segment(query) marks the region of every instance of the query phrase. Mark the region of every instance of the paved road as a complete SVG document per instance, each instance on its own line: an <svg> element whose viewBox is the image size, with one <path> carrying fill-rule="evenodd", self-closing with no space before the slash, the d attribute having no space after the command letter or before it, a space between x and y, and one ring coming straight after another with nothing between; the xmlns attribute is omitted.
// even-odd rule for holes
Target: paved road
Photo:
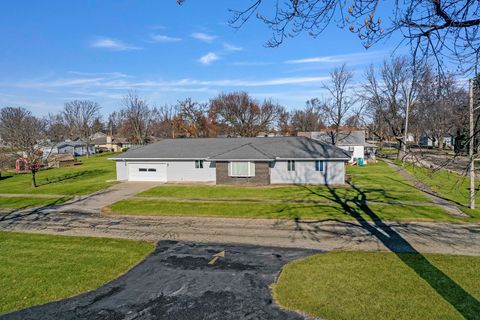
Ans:
<svg viewBox="0 0 480 320"><path fill-rule="evenodd" d="M237 245L210 245L169 241L164 241L159 243L155 252L122 277L94 291L72 298L35 307L1 317L2 320L33 319L51 320L56 319L68 320L73 319L146 319L170 319L174 320L219 319L304 319L299 314L282 310L273 302L269 286L274 282L283 265L289 262L318 252L307 250ZM213 265L208 264L213 254L225 250L225 258L221 258Z"/></svg>
<svg viewBox="0 0 480 320"><path fill-rule="evenodd" d="M451 254L480 255L480 224L420 223L391 223L379 221L372 222L366 221L345 222L332 220L328 221L281 220L271 219L246 219L195 217L154 217L108 216L99 214L46 212L38 211L24 214L11 214L0 218L0 231L17 231L56 234L122 238L153 241L168 240L191 241L209 243L232 243L258 245L305 248L324 250L359 250L368 251L377 250L407 252L417 251L422 252Z"/></svg>

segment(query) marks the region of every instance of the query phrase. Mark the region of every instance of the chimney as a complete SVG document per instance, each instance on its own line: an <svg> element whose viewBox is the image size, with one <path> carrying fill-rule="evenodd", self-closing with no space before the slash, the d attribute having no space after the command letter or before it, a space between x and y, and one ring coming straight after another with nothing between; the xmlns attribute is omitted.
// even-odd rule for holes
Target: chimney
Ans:
<svg viewBox="0 0 480 320"><path fill-rule="evenodd" d="M106 143L109 144L113 143L112 142L112 136L108 135L107 135L106 139Z"/></svg>

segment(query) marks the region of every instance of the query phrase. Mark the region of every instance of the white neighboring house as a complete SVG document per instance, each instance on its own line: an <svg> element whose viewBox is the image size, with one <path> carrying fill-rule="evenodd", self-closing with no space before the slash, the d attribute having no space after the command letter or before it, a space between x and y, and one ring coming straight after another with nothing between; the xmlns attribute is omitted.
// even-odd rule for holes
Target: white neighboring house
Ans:
<svg viewBox="0 0 480 320"><path fill-rule="evenodd" d="M299 184L317 184L340 185L345 183L345 164L351 158L349 153L332 145L304 137L271 137L267 138L203 138L181 139L167 139L129 151L111 158L116 161L117 180L141 181L180 182L207 182L219 184L242 185Z"/></svg>
<svg viewBox="0 0 480 320"><path fill-rule="evenodd" d="M63 142L57 143L55 146L43 148L43 156L46 157L52 154L69 154L75 157L87 155L87 144L78 139L73 141L71 140L66 140ZM95 148L93 144L88 146L89 154L95 154Z"/></svg>
<svg viewBox="0 0 480 320"><path fill-rule="evenodd" d="M353 162L361 160L364 163L366 163L365 148L366 147L365 132L364 130L357 130L353 131L341 131L338 136L336 146L344 150L351 152L351 157L349 162ZM304 136L327 143L333 144L332 134L335 134L331 131L316 131L312 132L299 132L298 135L300 136Z"/></svg>

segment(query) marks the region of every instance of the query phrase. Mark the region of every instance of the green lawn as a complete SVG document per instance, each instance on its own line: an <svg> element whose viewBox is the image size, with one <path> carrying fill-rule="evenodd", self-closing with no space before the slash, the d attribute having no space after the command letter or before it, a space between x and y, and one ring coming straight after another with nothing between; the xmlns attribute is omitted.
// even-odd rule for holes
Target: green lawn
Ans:
<svg viewBox="0 0 480 320"><path fill-rule="evenodd" d="M439 170L432 170L427 168L415 166L409 163L406 163L404 168L415 177L427 185L438 194L443 197L459 204L459 208L476 220L480 220L480 209L471 210L468 208L469 202L469 190L470 178L441 169ZM477 207L480 207L480 194L478 191L480 188L480 180L476 184L476 196L475 196Z"/></svg>
<svg viewBox="0 0 480 320"><path fill-rule="evenodd" d="M480 257L411 254L344 252L332 252L314 256L288 264L284 269L273 289L275 299L283 306L289 309L302 311L310 315L329 320L346 319L382 319L386 320L435 319L478 319L480 312L480 272Z"/></svg>
<svg viewBox="0 0 480 320"><path fill-rule="evenodd" d="M27 198L23 197L0 197L0 209L21 209L30 207L45 206L57 204L61 204L71 198L64 197L60 198L37 198L31 197Z"/></svg>
<svg viewBox="0 0 480 320"><path fill-rule="evenodd" d="M81 165L71 167L67 167L44 170L37 173L37 182L39 186L36 188L31 187L31 174L15 174L3 177L0 181L0 193L39 194L81 195L88 194L95 191L100 190L112 185L114 183L105 181L115 179L115 162L106 159L113 154L102 154L93 156L89 158L83 157L77 159L81 162Z"/></svg>
<svg viewBox="0 0 480 320"><path fill-rule="evenodd" d="M323 220L328 219L355 220L357 214L365 219L370 220L377 218L384 220L390 220L459 221L445 213L442 209L435 206L405 206L383 205L368 205L370 211L352 203L348 203L351 211L347 211L337 204L287 203L243 202L173 201L167 200L140 200L134 199L120 201L108 207L108 211L117 214L162 216L196 216L262 218L310 219L318 219Z"/></svg>
<svg viewBox="0 0 480 320"><path fill-rule="evenodd" d="M384 202L393 201L418 202L431 202L431 200L408 183L396 172L391 169L383 162L379 162L376 164L369 164L368 166L356 167L349 166L346 173L351 177L351 181L357 189L348 186L344 187L336 187L332 189L322 186L282 186L260 187L216 186L163 186L150 189L137 196L159 197L198 198L210 199L214 198L241 199L251 199L300 200L327 201L335 200L334 194L344 200L356 198L364 194L368 201Z"/></svg>
<svg viewBox="0 0 480 320"><path fill-rule="evenodd" d="M72 237L28 234L0 232L0 244L1 250L0 261L0 314L64 298L94 289L124 273L153 250L154 246L144 242L96 238Z"/></svg>
<svg viewBox="0 0 480 320"><path fill-rule="evenodd" d="M109 211L116 214L147 215L217 216L230 217L309 219L330 219L353 220L360 217L369 220L376 218L388 220L413 220L458 221L447 214L441 209L430 204L430 199L405 181L402 177L383 162L362 167L348 167L347 171L352 185L329 188L324 186L278 186L256 187L220 186L185 186L177 185L156 187L139 194L140 197L162 197L179 198L174 200L150 199L129 199L118 202L108 207ZM253 202L253 200L282 200L311 201L303 203L283 202ZM359 205L362 199L376 203L369 203L368 208ZM411 205L402 206L388 204L388 202L403 202ZM349 207L343 207L337 202L346 202ZM325 202L321 204L310 203L312 201ZM424 205L414 206L420 202Z"/></svg>

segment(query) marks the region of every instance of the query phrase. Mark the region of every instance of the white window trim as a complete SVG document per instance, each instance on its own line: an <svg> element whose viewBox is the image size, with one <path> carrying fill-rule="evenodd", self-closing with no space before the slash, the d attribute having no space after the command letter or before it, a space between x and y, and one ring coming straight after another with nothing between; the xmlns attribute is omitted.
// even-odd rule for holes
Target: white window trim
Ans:
<svg viewBox="0 0 480 320"><path fill-rule="evenodd" d="M230 161L228 164L228 176L233 177L254 177L255 175L255 162L249 161ZM241 175L236 175L232 173L232 164L234 163L247 163L248 165L248 171L247 175L239 174Z"/></svg>
<svg viewBox="0 0 480 320"><path fill-rule="evenodd" d="M296 169L296 165L295 160L287 160L287 171L292 172L294 172Z"/></svg>
<svg viewBox="0 0 480 320"><path fill-rule="evenodd" d="M195 160L195 168L198 169L203 169L204 167L204 161L202 160Z"/></svg>
<svg viewBox="0 0 480 320"><path fill-rule="evenodd" d="M326 163L324 160L315 160L315 171L319 172L323 172L325 171L325 167ZM320 170L317 170L317 166L318 164L318 169Z"/></svg>

